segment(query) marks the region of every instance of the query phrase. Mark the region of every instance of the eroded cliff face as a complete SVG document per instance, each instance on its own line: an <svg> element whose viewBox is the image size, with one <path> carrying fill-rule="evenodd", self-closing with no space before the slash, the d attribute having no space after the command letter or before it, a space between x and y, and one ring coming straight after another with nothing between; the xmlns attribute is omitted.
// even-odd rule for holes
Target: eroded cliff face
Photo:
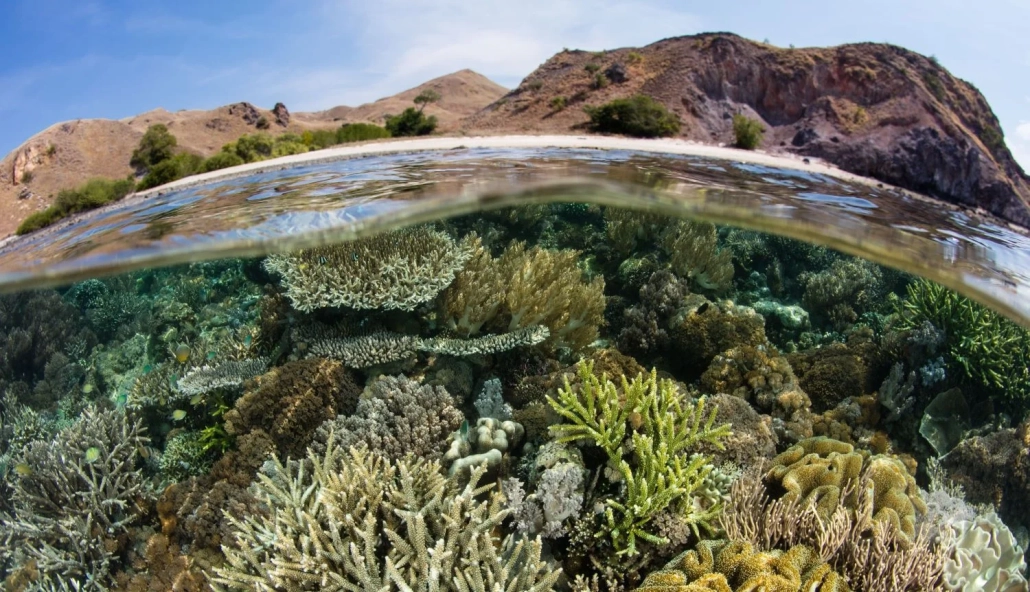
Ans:
<svg viewBox="0 0 1030 592"><path fill-rule="evenodd" d="M524 80L519 87L466 122L466 131L577 131L588 121L582 108L638 93L651 95L677 114L683 123L681 137L706 142L733 143L732 116L738 113L761 120L767 130L761 148L823 158L843 169L971 207L979 207L1012 222L1030 227L1030 183L1004 144L998 122L983 96L972 85L955 78L932 59L892 45L866 43L827 48L785 49L747 40L731 34L716 33L663 40L642 48L626 48L600 53L565 51L554 56ZM554 108L554 97L565 98L565 109ZM598 71L607 78L600 85L595 81Z"/></svg>

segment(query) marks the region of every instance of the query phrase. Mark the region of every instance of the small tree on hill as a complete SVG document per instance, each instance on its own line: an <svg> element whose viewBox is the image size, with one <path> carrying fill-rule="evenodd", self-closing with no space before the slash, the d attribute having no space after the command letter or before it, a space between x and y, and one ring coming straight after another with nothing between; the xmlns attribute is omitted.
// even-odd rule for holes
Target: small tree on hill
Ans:
<svg viewBox="0 0 1030 592"><path fill-rule="evenodd" d="M428 104L438 102L441 98L440 93L433 89L426 89L414 98L414 103L419 106L418 112L421 113Z"/></svg>
<svg viewBox="0 0 1030 592"><path fill-rule="evenodd" d="M761 141L765 130L759 121L752 119L740 114L733 115L733 129L735 136L735 145L739 148L750 150L757 148Z"/></svg>
<svg viewBox="0 0 1030 592"><path fill-rule="evenodd" d="M129 165L142 170L148 170L163 161L170 159L174 154L177 143L177 139L172 135L164 124L154 124L149 127L141 139L139 146L134 150Z"/></svg>

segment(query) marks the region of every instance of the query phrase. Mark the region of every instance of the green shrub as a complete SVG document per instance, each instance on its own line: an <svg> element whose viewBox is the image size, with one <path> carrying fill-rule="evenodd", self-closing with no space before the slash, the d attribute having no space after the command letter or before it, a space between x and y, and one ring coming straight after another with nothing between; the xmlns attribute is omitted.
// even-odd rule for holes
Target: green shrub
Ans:
<svg viewBox="0 0 1030 592"><path fill-rule="evenodd" d="M539 91L543 86L543 82L539 80L535 80L526 84L526 89L533 92Z"/></svg>
<svg viewBox="0 0 1030 592"><path fill-rule="evenodd" d="M25 171L21 177L21 183L28 183L32 181L34 177L33 171Z"/></svg>
<svg viewBox="0 0 1030 592"><path fill-rule="evenodd" d="M924 73L923 78L925 84L932 94L939 100L943 100L945 95L945 90L944 86L936 72L928 72Z"/></svg>
<svg viewBox="0 0 1030 592"><path fill-rule="evenodd" d="M202 168L202 172L209 172L227 168L244 164L244 160L234 152L230 152L222 151L210 157L204 161Z"/></svg>
<svg viewBox="0 0 1030 592"><path fill-rule="evenodd" d="M245 162L254 162L271 157L274 146L274 140L268 134L260 133L256 133L242 136L237 140L223 146L222 150L228 152L234 153L238 156Z"/></svg>
<svg viewBox="0 0 1030 592"><path fill-rule="evenodd" d="M565 109L567 105L567 101L566 97L562 96L556 96L551 99L550 104L551 109L555 111L561 111Z"/></svg>
<svg viewBox="0 0 1030 592"><path fill-rule="evenodd" d="M177 145L177 139L168 130L164 124L154 124L149 127L141 139L139 146L134 151L130 160L130 165L140 170L148 170L152 167L172 157Z"/></svg>
<svg viewBox="0 0 1030 592"><path fill-rule="evenodd" d="M262 115L258 119L255 124L257 128L261 130L265 130L270 127L270 123L266 117Z"/></svg>
<svg viewBox="0 0 1030 592"><path fill-rule="evenodd" d="M596 73L600 70L601 66L599 64L591 62L585 65L584 68L588 73L592 75Z"/></svg>
<svg viewBox="0 0 1030 592"><path fill-rule="evenodd" d="M980 138L991 152L995 152L996 151L1004 146L1004 138L1002 132L997 128L987 125L989 126L984 126L982 133L980 134Z"/></svg>
<svg viewBox="0 0 1030 592"><path fill-rule="evenodd" d="M441 98L440 93L433 89L426 89L414 98L413 102L417 105L419 105L419 113L430 103L438 102Z"/></svg>
<svg viewBox="0 0 1030 592"><path fill-rule="evenodd" d="M735 137L735 143L736 147L749 150L755 149L760 143L765 131L760 122L740 114L733 115L733 129Z"/></svg>
<svg viewBox="0 0 1030 592"><path fill-rule="evenodd" d="M630 98L614 100L598 107L586 107L585 111L590 118L590 125L593 130L599 132L620 134L638 137L655 137L670 136L678 133L680 126L678 118L657 101L646 95L636 95Z"/></svg>
<svg viewBox="0 0 1030 592"><path fill-rule="evenodd" d="M312 149L322 149L338 144L336 130L311 130L305 131L302 137L302 142Z"/></svg>
<svg viewBox="0 0 1030 592"><path fill-rule="evenodd" d="M373 124L361 123L347 124L340 127L336 132L336 143L346 143L363 141L390 137L390 133L387 129Z"/></svg>
<svg viewBox="0 0 1030 592"><path fill-rule="evenodd" d="M17 229L17 234L21 235L50 225L72 214L97 208L123 198L133 190L134 182L130 179L115 180L99 178L95 178L88 181L80 187L73 189L66 189L59 192L52 206L44 210L35 213L26 218Z"/></svg>
<svg viewBox="0 0 1030 592"><path fill-rule="evenodd" d="M285 141L276 141L273 148L272 157L274 158L291 155L305 153L309 151L309 147L303 143L298 141L287 140Z"/></svg>
<svg viewBox="0 0 1030 592"><path fill-rule="evenodd" d="M431 133L435 130L437 124L437 120L435 116L428 116L411 106L399 115L387 117L386 128L392 136L398 137L403 136L416 136L427 135Z"/></svg>
<svg viewBox="0 0 1030 592"><path fill-rule="evenodd" d="M57 150L57 146L51 143L48 146L46 153L47 156L52 156L56 154Z"/></svg>
<svg viewBox="0 0 1030 592"><path fill-rule="evenodd" d="M606 75L598 71L594 76L593 87L596 89L601 89L605 87L610 83Z"/></svg>
<svg viewBox="0 0 1030 592"><path fill-rule="evenodd" d="M169 159L163 161L152 167L137 186L137 190L144 190L159 186L203 171L204 159L198 155L190 153L179 153Z"/></svg>
<svg viewBox="0 0 1030 592"><path fill-rule="evenodd" d="M643 62L643 55L636 51L632 51L627 54L626 61L627 63L632 65L639 64Z"/></svg>

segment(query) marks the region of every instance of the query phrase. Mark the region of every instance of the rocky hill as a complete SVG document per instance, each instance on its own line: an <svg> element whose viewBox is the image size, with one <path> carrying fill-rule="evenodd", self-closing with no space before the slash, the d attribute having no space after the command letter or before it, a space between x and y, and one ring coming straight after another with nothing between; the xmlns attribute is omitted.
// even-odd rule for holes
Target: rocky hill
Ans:
<svg viewBox="0 0 1030 592"><path fill-rule="evenodd" d="M442 132L453 131L461 120L501 97L508 90L469 70L464 70L429 81L396 95L356 107L342 106L319 112L290 114L287 108L280 104L269 110L243 102L207 110L188 110L172 112L160 108L123 120L85 119L58 123L32 137L0 161L0 238L10 235L25 217L50 205L59 190L76 186L93 177L123 178L132 173L129 161L144 132L151 124L164 123L176 137L180 148L206 156L214 154L225 144L245 134L256 132L267 123L269 133L302 132L309 129L334 129L344 123L367 122L382 124L386 115L395 114L412 105L412 99L425 89L432 88L440 92L441 100L427 107L426 112L437 116Z"/></svg>
<svg viewBox="0 0 1030 592"><path fill-rule="evenodd" d="M998 121L983 96L970 84L954 77L931 58L888 44L863 43L827 48L779 48L723 32L662 40L642 48L626 48L603 52L564 51L550 58L509 93L462 124L467 133L532 132L563 133L581 132L589 119L582 108L641 93L652 96L678 115L682 123L680 137L703 142L733 144L732 115L740 113L762 121L767 132L760 148L822 158L843 169L971 207L979 207L1017 224L1030 227L1030 182L1004 144Z"/></svg>

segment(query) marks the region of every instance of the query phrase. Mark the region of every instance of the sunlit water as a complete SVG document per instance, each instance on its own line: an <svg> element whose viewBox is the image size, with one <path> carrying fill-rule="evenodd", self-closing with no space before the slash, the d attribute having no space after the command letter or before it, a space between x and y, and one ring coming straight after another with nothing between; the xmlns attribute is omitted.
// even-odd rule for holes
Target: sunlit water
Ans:
<svg viewBox="0 0 1030 592"><path fill-rule="evenodd" d="M463 148L350 158L267 170L137 197L0 246L0 349L0 573L11 586L138 586L151 575L249 589L255 576L284 589L299 581L275 571L276 550L254 565L239 558L253 532L226 518L293 512L290 500L244 487L261 471L270 489L298 469L269 459L326 454L328 427L351 434L393 424L384 408L364 417L363 402L422 383L407 409L426 408L396 424L422 438L417 449L397 450L404 436L376 437L372 450L396 461L409 452L467 480L483 420L515 420L483 479L507 487L520 478L532 502L515 509L496 536L542 535L546 569L595 580L594 590L613 577L631 589L674 556L721 530L717 519L696 534L686 526L688 514L734 504L728 484L809 436L831 437L891 462L939 499L943 480L953 479L983 512L993 503L1022 550L1028 542L1024 484L997 467L973 471L964 441L1002 433L1018 449L1030 386L1030 335L1012 322L1030 326L1030 240L1019 232L906 191L806 171L730 160L620 150ZM583 505L534 526L528 508L546 496L538 462L561 417L562 385L583 358L609 374L655 369L682 395L711 397L726 411L737 396L755 422L733 426L731 452L712 457L707 480L718 500L663 506L640 522L637 542L596 508L623 508L630 490L616 463L580 440L575 482L562 496ZM826 560L857 590L876 590L841 557ZM620 449L628 469L643 471L641 443L627 435ZM941 525L916 512L926 548L943 544ZM139 422L106 434L97 413ZM420 265L440 272L405 277L404 263L427 253ZM648 433L646 411L624 417L630 432ZM338 554L309 569L347 572ZM971 301L936 289L937 282L1002 313L1008 320ZM272 550L293 532L287 529L264 541ZM85 475L122 475L116 483L84 479ZM437 441L419 431L440 424Z"/></svg>

